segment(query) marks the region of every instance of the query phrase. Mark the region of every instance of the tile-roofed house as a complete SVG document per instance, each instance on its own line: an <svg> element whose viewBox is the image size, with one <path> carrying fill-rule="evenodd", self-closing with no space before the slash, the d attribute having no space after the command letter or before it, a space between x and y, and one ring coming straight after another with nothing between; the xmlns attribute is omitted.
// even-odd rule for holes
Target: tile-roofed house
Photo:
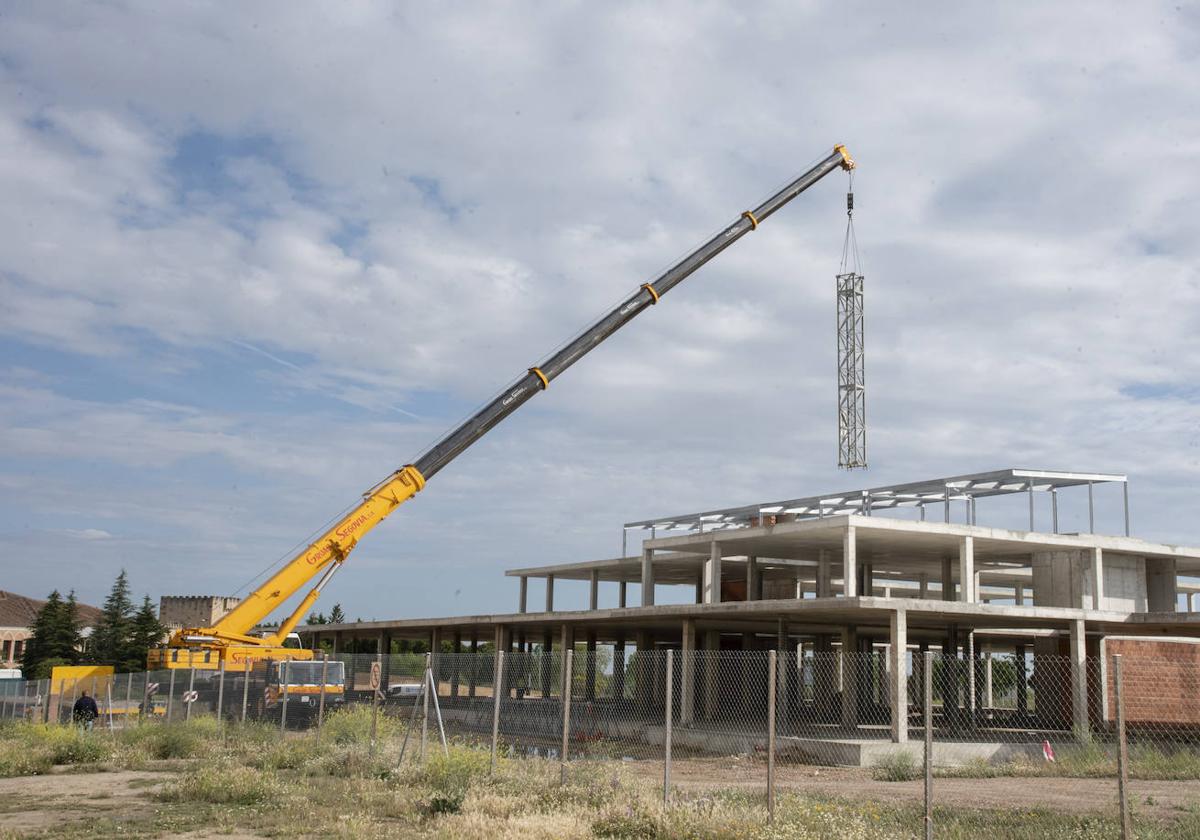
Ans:
<svg viewBox="0 0 1200 840"><path fill-rule="evenodd" d="M45 603L45 600L37 599L2 590L0 590L0 667L10 668L17 667L24 652L25 641L31 636L31 626L38 612ZM99 620L102 611L96 607L78 602L77 607L78 618L83 629L94 627Z"/></svg>

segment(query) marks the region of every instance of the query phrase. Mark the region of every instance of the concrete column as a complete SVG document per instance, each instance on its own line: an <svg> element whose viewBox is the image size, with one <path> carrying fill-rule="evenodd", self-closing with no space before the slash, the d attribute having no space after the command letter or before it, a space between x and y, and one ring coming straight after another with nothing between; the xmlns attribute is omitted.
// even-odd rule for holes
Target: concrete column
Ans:
<svg viewBox="0 0 1200 840"><path fill-rule="evenodd" d="M1174 612L1178 610L1177 595L1177 573L1175 558L1157 558L1145 557L1145 564L1147 600L1148 612Z"/></svg>
<svg viewBox="0 0 1200 840"><path fill-rule="evenodd" d="M618 602L619 608L625 608L627 605L627 581L621 580L619 583L619 595Z"/></svg>
<svg viewBox="0 0 1200 840"><path fill-rule="evenodd" d="M496 648L492 654L492 679L496 678L496 674L499 673L499 668L500 650L505 650L505 643L508 639L505 634L503 624L497 624L493 637L493 643ZM509 680L505 678L503 686L492 682L492 691L497 691L504 697L508 696L508 692Z"/></svg>
<svg viewBox="0 0 1200 840"><path fill-rule="evenodd" d="M705 570L704 603L721 603L721 565L722 551L720 543L715 540L711 543L710 552L710 557L706 564Z"/></svg>
<svg viewBox="0 0 1200 840"><path fill-rule="evenodd" d="M695 691L695 672L696 628L694 619L685 619L682 624L682 636L680 662L680 701L679 722L680 726L690 726L694 721Z"/></svg>
<svg viewBox="0 0 1200 840"><path fill-rule="evenodd" d="M942 561L941 590L941 599L944 601L951 601L955 600L955 591L953 577L953 562L951 558L943 556Z"/></svg>
<svg viewBox="0 0 1200 840"><path fill-rule="evenodd" d="M649 632L639 630L636 636L638 672L637 689L637 709L643 714L648 713L652 707L656 681L653 677L655 672L655 664L649 654L654 650L653 642Z"/></svg>
<svg viewBox="0 0 1200 840"><path fill-rule="evenodd" d="M959 546L959 575L960 587L959 600L969 603L974 603L976 599L975 592L974 552L973 537L968 536L960 539Z"/></svg>
<svg viewBox="0 0 1200 840"><path fill-rule="evenodd" d="M801 578L799 573L796 573L793 580L794 588L794 598L797 600L804 600L806 587L805 585L805 581Z"/></svg>
<svg viewBox="0 0 1200 840"><path fill-rule="evenodd" d="M889 689L891 709L891 740L896 743L906 743L908 738L907 642L907 616L905 610L896 610L891 614L890 621L889 672Z"/></svg>
<svg viewBox="0 0 1200 840"><path fill-rule="evenodd" d="M861 668L857 651L857 635L856 628L848 626L842 629L842 726L848 729L856 729L858 718L858 687Z"/></svg>
<svg viewBox="0 0 1200 840"><path fill-rule="evenodd" d="M593 569L590 573L589 586L590 584L589 595L589 609L593 611L598 610L599 576L599 570Z"/></svg>
<svg viewBox="0 0 1200 840"><path fill-rule="evenodd" d="M340 651L344 649L343 638L343 631L336 631L333 633L331 654L336 656Z"/></svg>
<svg viewBox="0 0 1200 840"><path fill-rule="evenodd" d="M458 698L462 659L462 635L460 630L455 630L453 636L454 653L451 674L450 696L454 698Z"/></svg>
<svg viewBox="0 0 1200 840"><path fill-rule="evenodd" d="M623 636L619 635L614 644L613 657L614 661L613 670L613 698L623 702L625 690L625 664L626 657L625 642Z"/></svg>
<svg viewBox="0 0 1200 840"><path fill-rule="evenodd" d="M777 654L777 699L776 703L777 711L777 725L786 725L789 718L789 690L792 683L791 674L795 668L794 649L789 650L789 629L787 623L782 619L778 619L775 646Z"/></svg>
<svg viewBox="0 0 1200 840"><path fill-rule="evenodd" d="M585 699L590 702L595 700L596 678L596 666L597 640L595 631L588 631L586 637L585 689Z"/></svg>
<svg viewBox="0 0 1200 840"><path fill-rule="evenodd" d="M1019 717L1024 719L1028 714L1028 678L1026 658L1026 644L1017 644L1014 651L1017 674L1017 700L1016 704Z"/></svg>
<svg viewBox="0 0 1200 840"><path fill-rule="evenodd" d="M697 573L695 585L695 604L704 604L705 582L705 563L702 563Z"/></svg>
<svg viewBox="0 0 1200 840"><path fill-rule="evenodd" d="M653 562L653 550L643 548L641 560L641 606L646 607L654 605L655 585Z"/></svg>
<svg viewBox="0 0 1200 840"><path fill-rule="evenodd" d="M1016 584L1014 588L1014 605L1020 606L1024 604L1025 587L1021 584Z"/></svg>
<svg viewBox="0 0 1200 840"><path fill-rule="evenodd" d="M442 637L441 629L436 627L430 630L429 642L431 655L430 663L432 672L434 677L434 685L440 688L439 671L440 650Z"/></svg>
<svg viewBox="0 0 1200 840"><path fill-rule="evenodd" d="M479 644L477 631L472 628L470 646L471 660L471 666L469 670L468 683L468 697L473 699L476 695L477 679L479 655Z"/></svg>
<svg viewBox="0 0 1200 840"><path fill-rule="evenodd" d="M548 574L546 577L545 604L545 612L549 613L554 611L554 590L555 580L554 575Z"/></svg>
<svg viewBox="0 0 1200 840"><path fill-rule="evenodd" d="M528 580L527 576L521 576L519 580L519 596L518 613L527 613Z"/></svg>
<svg viewBox="0 0 1200 840"><path fill-rule="evenodd" d="M1194 601L1195 593L1189 592L1186 596L1186 603L1188 613L1195 611L1194 605Z"/></svg>
<svg viewBox="0 0 1200 840"><path fill-rule="evenodd" d="M857 580L858 574L856 548L856 532L854 526L848 526L843 534L843 595L848 598L857 596Z"/></svg>
<svg viewBox="0 0 1200 840"><path fill-rule="evenodd" d="M831 583L832 573L830 556L830 552L826 549L820 549L818 553L818 558L816 584L816 597L821 598L832 597L832 587Z"/></svg>
<svg viewBox="0 0 1200 840"><path fill-rule="evenodd" d="M1103 553L1101 548L1095 546L1091 551L1092 601L1093 609L1099 610L1103 609L1104 599Z"/></svg>
<svg viewBox="0 0 1200 840"><path fill-rule="evenodd" d="M923 600L928 599L929 591L929 576L925 573L919 574L919 598Z"/></svg>
<svg viewBox="0 0 1200 840"><path fill-rule="evenodd" d="M567 662L566 652L574 649L574 627L565 623L560 626L560 667L561 677L560 688L564 693L573 687L573 674L567 672L566 667Z"/></svg>
<svg viewBox="0 0 1200 840"><path fill-rule="evenodd" d="M986 651L984 655L984 660L985 664L984 669L984 705L985 709L990 709L994 707L993 660L992 651Z"/></svg>
<svg viewBox="0 0 1200 840"><path fill-rule="evenodd" d="M869 597L874 596L873 562L869 561L864 561L859 564L861 583L858 589L859 595Z"/></svg>
<svg viewBox="0 0 1200 840"><path fill-rule="evenodd" d="M1085 623L1082 619L1072 621L1070 638L1071 660L1072 722L1077 737L1088 738L1087 672Z"/></svg>
<svg viewBox="0 0 1200 840"><path fill-rule="evenodd" d="M718 699L717 694L719 659L717 655L720 646L719 635L716 631L707 631L705 635L705 650L703 679L704 683L704 718L710 721L714 719L718 706Z"/></svg>
<svg viewBox="0 0 1200 840"><path fill-rule="evenodd" d="M552 670L553 636L552 631L548 628L543 631L541 666L541 693L543 698L550 697L552 693Z"/></svg>
<svg viewBox="0 0 1200 840"><path fill-rule="evenodd" d="M757 557L751 556L747 558L746 569L746 600L750 601L761 600L761 585Z"/></svg>

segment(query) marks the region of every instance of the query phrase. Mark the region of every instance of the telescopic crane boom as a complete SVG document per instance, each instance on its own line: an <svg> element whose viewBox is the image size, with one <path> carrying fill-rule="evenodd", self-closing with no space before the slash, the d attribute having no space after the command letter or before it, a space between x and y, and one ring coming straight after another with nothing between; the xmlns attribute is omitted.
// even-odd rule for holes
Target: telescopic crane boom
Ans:
<svg viewBox="0 0 1200 840"><path fill-rule="evenodd" d="M744 211L740 217L650 283L645 284L589 328L543 362L531 368L482 409L443 437L411 464L406 465L364 494L362 501L212 627L182 629L172 636L166 649L151 650L150 667L216 667L220 659L235 662L269 658L307 658L309 652L282 648L285 640L362 537L399 506L424 488L426 482L495 426L540 391L545 390L559 375L706 263L758 226L783 206L835 169L853 170L855 163L844 146L839 145L824 159L752 210ZM265 637L249 636L251 630L318 574L319 581L275 633ZM205 654L200 662L193 654L180 659L179 652L188 649Z"/></svg>

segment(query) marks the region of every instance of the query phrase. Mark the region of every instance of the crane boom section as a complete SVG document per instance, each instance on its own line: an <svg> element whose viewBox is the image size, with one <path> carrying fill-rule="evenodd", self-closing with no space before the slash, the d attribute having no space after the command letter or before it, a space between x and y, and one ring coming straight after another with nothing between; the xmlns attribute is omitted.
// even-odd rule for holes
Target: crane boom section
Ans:
<svg viewBox="0 0 1200 840"><path fill-rule="evenodd" d="M532 368L465 422L456 427L417 459L365 494L362 502L325 533L287 563L279 571L212 627L177 631L169 644L174 647L197 642L221 645L283 643L278 637L264 640L246 634L321 571L342 563L361 537L424 487L425 482L556 378L594 348L684 280L809 187L837 168L851 170L856 164L843 146L837 146L830 155L753 209L743 212L740 217L655 279L646 284L540 364ZM320 585L301 604L302 611L317 598ZM297 611L287 621L289 631L299 617Z"/></svg>
<svg viewBox="0 0 1200 840"><path fill-rule="evenodd" d="M274 575L211 628L181 631L231 640L245 638L248 632L321 571L333 563L341 563L361 537L386 518L394 509L420 491L425 482L418 471L410 466L400 470L365 494L363 500L333 526L288 562Z"/></svg>
<svg viewBox="0 0 1200 840"><path fill-rule="evenodd" d="M856 165L843 146L837 146L828 157L781 189L753 210L744 212L739 218L650 283L646 284L592 326L518 380L476 414L447 435L413 463L427 480L540 390L544 390L555 378L690 275L749 232L795 197L835 169L851 169Z"/></svg>

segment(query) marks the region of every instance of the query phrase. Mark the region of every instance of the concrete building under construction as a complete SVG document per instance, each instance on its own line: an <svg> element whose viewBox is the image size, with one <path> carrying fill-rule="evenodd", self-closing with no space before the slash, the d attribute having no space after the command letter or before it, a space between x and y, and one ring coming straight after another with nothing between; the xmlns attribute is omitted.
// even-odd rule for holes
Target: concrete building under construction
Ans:
<svg viewBox="0 0 1200 840"><path fill-rule="evenodd" d="M1028 726L1029 680L1046 685L1037 702L1038 725L1080 730L1112 720L1103 662L1114 651L1195 667L1200 659L1200 615L1192 610L1200 567L1200 549L1145 541L1130 535L1128 483L1123 475L1008 469L991 472L630 522L624 531L644 536L637 554L508 570L519 591L513 612L429 619L403 619L299 628L309 645L332 641L336 652L350 639L374 639L382 652L396 639L427 639L433 651L478 650L489 643L505 651L610 650L622 662L631 650L732 651L776 650L793 654L791 684L812 688L795 702L832 726L829 737L908 740L910 684L919 669L918 652L932 649L972 664L961 673L963 689L945 701L979 715L991 705L991 658L1002 655L1015 664L1017 685L1011 719ZM684 655L677 676L678 724L700 730L712 712L715 676ZM843 653L873 655L884 664L851 677L816 679L803 668ZM1087 533L1059 533L1059 494L1087 500ZM1028 528L981 525L979 511L991 505L1010 520L1025 502L1027 496ZM565 585L587 587L588 609L556 610L556 590ZM686 588L685 603L661 603L667 587ZM1200 726L1200 715L1188 706L1173 722ZM1136 696L1125 701L1132 721L1139 716ZM1098 501L1117 516L1097 517ZM531 581L545 601L533 605ZM746 686L762 676L741 675ZM1143 710L1148 719L1168 712Z"/></svg>

